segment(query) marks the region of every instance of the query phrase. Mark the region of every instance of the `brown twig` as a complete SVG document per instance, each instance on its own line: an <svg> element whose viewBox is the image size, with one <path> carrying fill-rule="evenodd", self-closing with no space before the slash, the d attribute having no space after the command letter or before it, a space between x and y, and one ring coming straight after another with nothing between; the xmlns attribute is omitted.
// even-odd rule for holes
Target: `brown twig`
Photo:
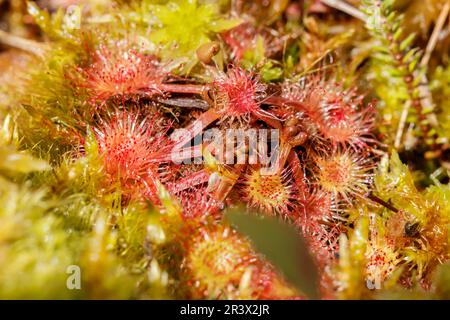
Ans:
<svg viewBox="0 0 450 320"><path fill-rule="evenodd" d="M46 50L45 45L42 44L33 40L27 39L13 35L2 30L0 30L0 43L15 48L25 51L40 57L44 56Z"/></svg>
<svg viewBox="0 0 450 320"><path fill-rule="evenodd" d="M444 6L439 16L432 34L426 48L425 53L421 61L421 66L423 67L427 66L431 57L432 52L433 52L439 39L439 35L444 25L450 10L450 2L447 2Z"/></svg>
<svg viewBox="0 0 450 320"><path fill-rule="evenodd" d="M376 203L381 205L386 208L395 213L398 213L399 211L400 210L396 208L390 204L376 196L372 193L369 193L367 196L368 199Z"/></svg>
<svg viewBox="0 0 450 320"><path fill-rule="evenodd" d="M321 0L321 2L331 7L341 11L360 20L365 21L366 21L367 17L364 13L359 10L351 5L343 1L339 0Z"/></svg>

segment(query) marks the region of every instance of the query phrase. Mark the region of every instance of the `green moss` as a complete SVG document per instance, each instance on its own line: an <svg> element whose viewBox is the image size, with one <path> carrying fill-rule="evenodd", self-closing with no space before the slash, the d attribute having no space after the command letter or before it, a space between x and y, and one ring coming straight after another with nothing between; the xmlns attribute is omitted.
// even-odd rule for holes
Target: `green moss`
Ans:
<svg viewBox="0 0 450 320"><path fill-rule="evenodd" d="M197 62L196 51L200 46L211 41L217 33L230 29L239 24L239 20L235 19L228 19L220 14L220 6L216 3L211 2L205 3L196 0L192 1L181 1L169 1L163 5L154 5L149 1L143 3L148 3L148 10L146 21L151 28L150 39L155 45L160 46L160 55L166 61L171 61L178 60L185 65L182 70L188 73Z"/></svg>

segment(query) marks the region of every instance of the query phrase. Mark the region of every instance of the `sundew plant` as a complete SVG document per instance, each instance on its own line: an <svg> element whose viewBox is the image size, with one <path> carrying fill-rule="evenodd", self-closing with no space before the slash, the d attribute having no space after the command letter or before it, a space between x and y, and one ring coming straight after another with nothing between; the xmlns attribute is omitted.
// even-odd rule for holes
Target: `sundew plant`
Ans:
<svg viewBox="0 0 450 320"><path fill-rule="evenodd" d="M0 299L450 299L450 35L449 2L445 0L335 0L264 1L213 0L0 0Z"/></svg>

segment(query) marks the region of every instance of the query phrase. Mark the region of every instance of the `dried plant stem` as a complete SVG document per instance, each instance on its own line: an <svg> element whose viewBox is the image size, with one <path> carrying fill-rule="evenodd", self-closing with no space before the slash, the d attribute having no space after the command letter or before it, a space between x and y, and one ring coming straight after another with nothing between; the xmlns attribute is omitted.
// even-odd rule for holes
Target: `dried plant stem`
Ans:
<svg viewBox="0 0 450 320"><path fill-rule="evenodd" d="M343 1L339 0L321 0L321 2L327 5L343 12L360 20L365 21L366 21L367 17L364 13L359 10L351 5Z"/></svg>
<svg viewBox="0 0 450 320"><path fill-rule="evenodd" d="M13 35L2 30L0 30L0 43L12 47L25 51L40 57L44 56L45 50L45 45L32 40L27 39Z"/></svg>
<svg viewBox="0 0 450 320"><path fill-rule="evenodd" d="M436 46L439 39L439 35L441 32L450 11L450 2L447 2L444 6L439 16L432 34L426 48L424 56L421 60L420 64L423 68L427 67L431 58L432 53ZM424 73L422 80L423 84L419 86L420 95L422 96L423 105L426 110L433 110L433 105L432 96L428 86L428 79ZM437 121L436 117L434 113L429 113L427 116L428 122L433 126L437 126Z"/></svg>
<svg viewBox="0 0 450 320"><path fill-rule="evenodd" d="M396 208L390 204L376 196L372 193L369 193L367 196L368 199L374 202L383 206L391 211L395 213L398 213L399 211L400 210Z"/></svg>
<svg viewBox="0 0 450 320"><path fill-rule="evenodd" d="M444 25L450 10L450 2L447 2L444 6L439 16L432 34L429 41L428 42L425 53L421 61L421 65L424 67L428 65L431 55L434 50L439 39L439 35Z"/></svg>
<svg viewBox="0 0 450 320"><path fill-rule="evenodd" d="M401 140L406 122L407 117L410 106L410 101L407 101L404 105L398 127L394 144L394 146L397 150L400 146L401 142Z"/></svg>

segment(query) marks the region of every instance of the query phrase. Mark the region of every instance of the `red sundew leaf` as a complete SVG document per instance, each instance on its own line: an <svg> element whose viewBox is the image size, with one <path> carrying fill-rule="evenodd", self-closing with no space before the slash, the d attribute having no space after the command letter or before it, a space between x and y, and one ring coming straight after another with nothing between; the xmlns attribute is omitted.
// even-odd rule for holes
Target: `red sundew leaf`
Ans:
<svg viewBox="0 0 450 320"><path fill-rule="evenodd" d="M111 186L118 181L125 192L133 195L140 194L145 190L145 194L154 201L156 198L156 183L160 176L158 171L159 165L167 162L168 155L170 155L172 148L171 142L165 134L168 128L164 127L158 128L158 121L157 115L151 118L147 117L142 118L138 111L118 111L109 118L102 119L100 125L94 129L95 137L98 147L99 153L102 158L102 164Z"/></svg>
<svg viewBox="0 0 450 320"><path fill-rule="evenodd" d="M238 119L239 121L244 120L248 121L251 114L263 113L259 101L264 94L265 90L265 86L259 82L258 78L255 78L253 74L251 74L240 68L232 68L228 70L227 74L221 73L217 75L213 85L215 89L213 93L216 103L217 112L221 115L222 119L221 121Z"/></svg>
<svg viewBox="0 0 450 320"><path fill-rule="evenodd" d="M91 58L92 62L88 65L83 67L77 67L76 71L81 75L81 79L75 79L75 85L88 91L91 103L103 105L110 99L116 97L120 97L123 99L141 96L151 97L162 94L160 87L164 78L167 74L166 73L155 57L143 54L128 45L120 44L115 47L109 47L102 44L98 49L91 53Z"/></svg>
<svg viewBox="0 0 450 320"><path fill-rule="evenodd" d="M268 258L273 265L282 273L291 284L295 285L297 289L312 299L317 299L320 297L318 289L318 273L317 268L307 248L305 241L295 228L281 222L275 218L244 214L242 209L239 209L230 211L225 214L226 219L241 233L249 237L257 251L261 253Z"/></svg>

